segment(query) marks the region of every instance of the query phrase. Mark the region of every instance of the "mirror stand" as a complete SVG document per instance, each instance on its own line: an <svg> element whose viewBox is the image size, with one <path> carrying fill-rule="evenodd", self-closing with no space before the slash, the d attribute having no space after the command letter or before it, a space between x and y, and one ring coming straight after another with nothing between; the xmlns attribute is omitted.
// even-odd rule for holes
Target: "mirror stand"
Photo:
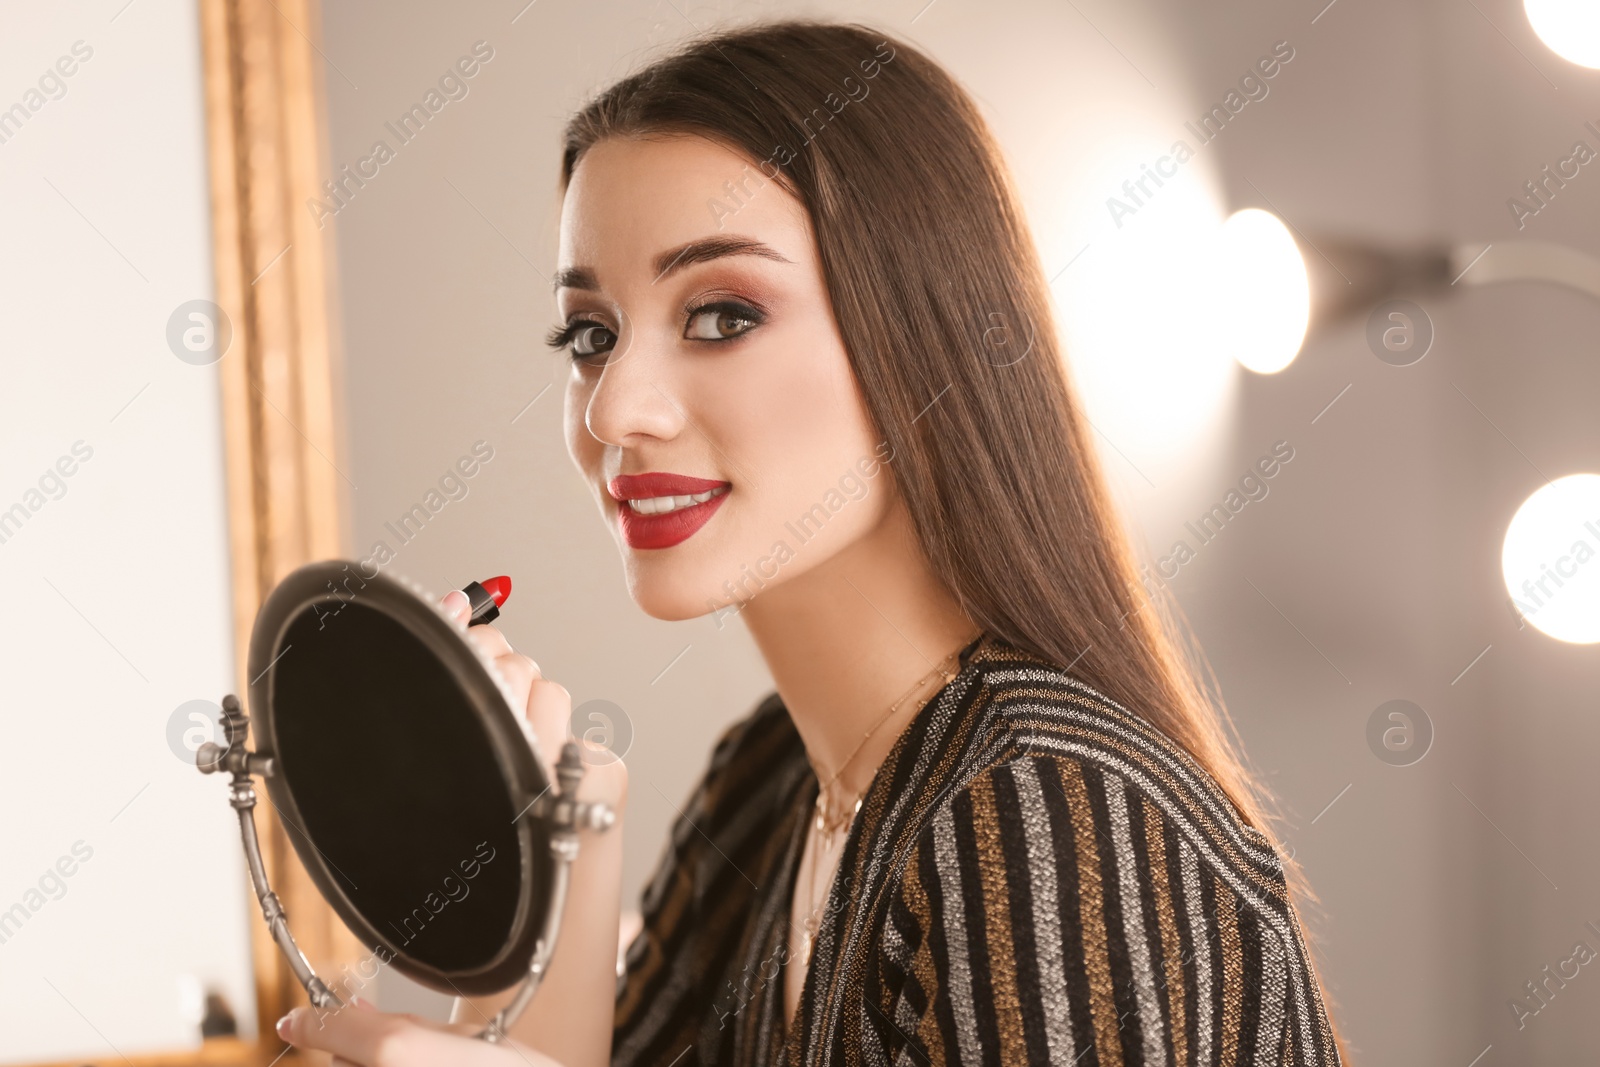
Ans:
<svg viewBox="0 0 1600 1067"><path fill-rule="evenodd" d="M583 775L583 762L576 742L568 740L557 763L555 790L543 793L529 804L525 813L546 823L554 865L549 905L527 971L514 997L475 1037L490 1043L500 1043L531 1001L548 968L563 915L572 864L579 851L579 829L608 830L615 822L615 813L607 804L576 801L576 792ZM285 911L269 882L263 861L254 816L256 799L253 777L271 778L276 772L275 759L245 750L249 721L237 697L231 694L222 699L222 725L226 746L206 741L196 752L196 765L202 774L230 772L230 803L237 813L252 885L273 938L316 1008L338 1010L345 1004L319 977L293 938Z"/></svg>

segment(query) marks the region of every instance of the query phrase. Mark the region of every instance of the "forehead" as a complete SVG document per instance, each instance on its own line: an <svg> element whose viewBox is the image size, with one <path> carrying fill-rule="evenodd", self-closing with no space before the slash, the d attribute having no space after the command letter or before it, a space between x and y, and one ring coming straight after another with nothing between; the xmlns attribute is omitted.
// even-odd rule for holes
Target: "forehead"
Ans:
<svg viewBox="0 0 1600 1067"><path fill-rule="evenodd" d="M776 182L766 177L759 163L717 142L690 134L641 138L607 138L586 151L576 166L562 205L559 260L562 266L588 266L605 272L648 270L649 259L664 249L709 236L736 232L768 243L795 262L810 257L810 223L803 206Z"/></svg>

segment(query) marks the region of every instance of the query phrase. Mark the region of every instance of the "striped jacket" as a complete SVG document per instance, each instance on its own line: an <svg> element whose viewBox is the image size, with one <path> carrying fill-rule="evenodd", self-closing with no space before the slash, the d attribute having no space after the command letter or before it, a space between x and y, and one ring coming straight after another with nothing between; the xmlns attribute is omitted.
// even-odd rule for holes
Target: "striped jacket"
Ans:
<svg viewBox="0 0 1600 1067"><path fill-rule="evenodd" d="M917 713L877 772L844 845L792 1029L785 1029L782 1000L791 891L817 786L796 730L775 693L724 734L675 829L643 901L644 927L629 948L616 1006L614 1065L891 1064L1338 1064L1338 1054L1279 860L1265 835L1243 824L1216 784L1165 735L1060 669L986 636L964 650L958 676Z"/></svg>

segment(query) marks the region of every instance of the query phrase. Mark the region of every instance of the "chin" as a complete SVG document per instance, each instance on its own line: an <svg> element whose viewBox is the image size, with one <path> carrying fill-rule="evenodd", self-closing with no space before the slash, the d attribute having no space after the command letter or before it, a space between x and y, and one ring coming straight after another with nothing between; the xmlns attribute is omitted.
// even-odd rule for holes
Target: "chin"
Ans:
<svg viewBox="0 0 1600 1067"><path fill-rule="evenodd" d="M637 605L649 616L664 621L682 621L737 608L723 588L723 577L715 567L698 566L687 560L673 560L664 552L647 561L632 555L630 550L624 549L624 566L629 594Z"/></svg>
<svg viewBox="0 0 1600 1067"><path fill-rule="evenodd" d="M659 549L635 549L627 543L613 514L611 524L630 597L648 616L665 621L681 621L715 614L719 621L741 611L743 602L770 587L777 576L776 568L768 564L765 576L755 574L746 560L756 560L760 568L762 553L755 551L754 542L739 520L744 516L724 510L713 516L711 522L677 544Z"/></svg>

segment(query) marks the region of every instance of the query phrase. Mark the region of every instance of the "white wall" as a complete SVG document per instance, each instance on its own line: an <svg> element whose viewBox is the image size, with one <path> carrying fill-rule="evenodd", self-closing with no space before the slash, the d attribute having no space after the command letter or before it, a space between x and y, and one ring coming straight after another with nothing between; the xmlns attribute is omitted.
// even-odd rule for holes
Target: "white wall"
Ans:
<svg viewBox="0 0 1600 1067"><path fill-rule="evenodd" d="M196 6L165 0L6 7L0 20L0 107L38 105L0 147L0 201L6 205L0 271L4 351L0 363L0 510L22 503L28 517L0 546L0 673L5 679L0 767L0 910L22 904L28 916L0 942L0 1059L4 1061L108 1058L198 1045L190 998L198 983L218 987L249 1031L255 1025L244 865L223 782L201 776L168 746L169 719L185 701L219 699L234 682L216 367L182 363L166 344L167 319L179 304L213 295ZM27 95L77 42L81 61L37 98ZM78 443L83 462L36 497L40 479ZM47 874L64 855L73 874L56 882Z"/></svg>

